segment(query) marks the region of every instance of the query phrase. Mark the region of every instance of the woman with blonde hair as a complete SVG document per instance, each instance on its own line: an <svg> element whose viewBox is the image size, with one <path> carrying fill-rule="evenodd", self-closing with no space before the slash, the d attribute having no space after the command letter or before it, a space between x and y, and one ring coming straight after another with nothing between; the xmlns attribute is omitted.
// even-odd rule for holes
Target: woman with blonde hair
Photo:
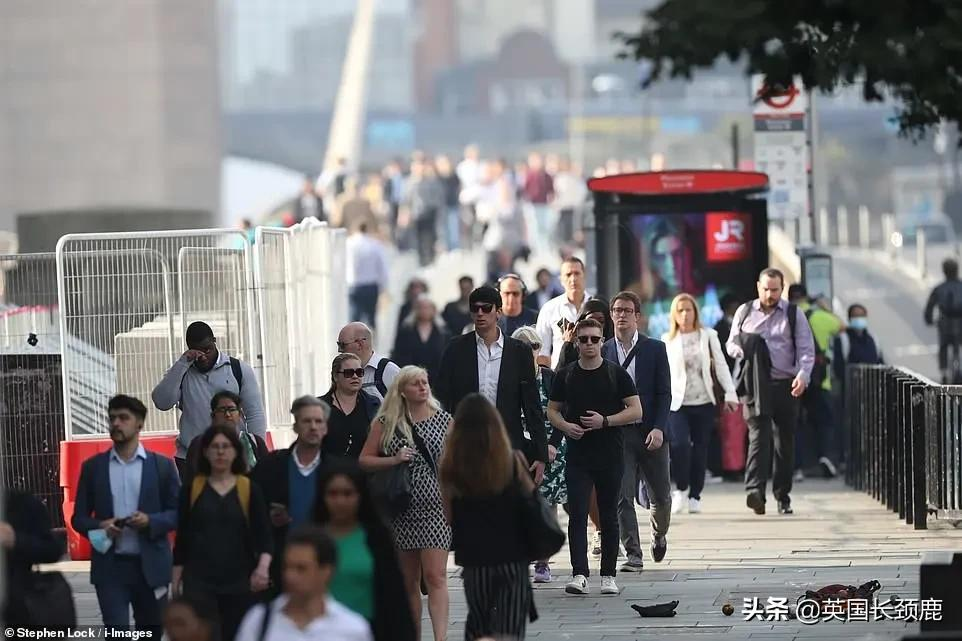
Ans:
<svg viewBox="0 0 962 641"><path fill-rule="evenodd" d="M378 471L404 464L410 465L411 500L408 507L393 519L394 536L419 638L422 604L420 586L422 574L427 587L429 609L435 641L446 639L448 623L448 598L446 568L448 552L451 546L451 529L445 517L437 471L451 419L432 395L426 370L415 366L408 366L401 369L391 385L370 430L359 459L360 466L368 471Z"/></svg>
<svg viewBox="0 0 962 641"><path fill-rule="evenodd" d="M684 292L673 299L670 309L669 330L662 338L666 345L671 372L672 400L669 425L672 476L676 485L672 498L672 513L681 513L687 497L689 513L700 513L701 492L704 488L708 446L711 431L715 425L716 407L715 379L724 392L724 402L728 412L738 409L737 395L716 330L701 326L697 303L694 297Z"/></svg>
<svg viewBox="0 0 962 641"><path fill-rule="evenodd" d="M464 639L471 641L487 636L523 639L529 616L533 622L537 618L528 573L528 553L523 501L537 491L528 471L528 465L522 454L513 450L499 411L481 394L470 394L460 401L442 460L440 471L445 509L453 528L455 562L464 568L462 576L468 609Z"/></svg>

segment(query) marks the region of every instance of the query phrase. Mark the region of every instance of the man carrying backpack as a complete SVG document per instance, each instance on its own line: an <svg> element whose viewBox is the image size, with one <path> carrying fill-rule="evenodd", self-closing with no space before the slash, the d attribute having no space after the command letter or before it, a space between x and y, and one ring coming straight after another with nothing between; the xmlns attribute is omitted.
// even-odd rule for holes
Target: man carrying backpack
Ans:
<svg viewBox="0 0 962 641"><path fill-rule="evenodd" d="M338 353L350 352L358 356L364 369L364 376L362 382L362 390L383 401L389 387L400 370L399 366L386 357L376 353L373 343L374 339L372 330L364 324L359 322L353 322L344 326L339 333L337 341Z"/></svg>
<svg viewBox="0 0 962 641"><path fill-rule="evenodd" d="M734 316L732 330L726 346L729 355L736 359L736 386L745 405L746 418L749 426L749 444L746 467L747 506L760 515L765 513L766 490L773 440L775 451L774 457L773 490L780 514L793 514L790 497L794 462L795 432L799 408L799 400L810 382L815 350L811 329L804 315L798 307L781 298L785 278L780 270L769 268L761 272L757 283L758 299L741 305Z"/></svg>
<svg viewBox="0 0 962 641"><path fill-rule="evenodd" d="M231 391L241 398L246 417L246 431L262 438L266 438L266 418L256 375L250 365L218 350L212 329L207 323L197 321L187 327L185 339L188 349L168 370L152 392L152 400L157 409L164 411L178 406L181 411L175 457L178 471L183 479L187 473L186 456L191 442L211 425L210 402L214 395L221 390Z"/></svg>
<svg viewBox="0 0 962 641"><path fill-rule="evenodd" d="M943 384L962 384L962 372L958 371L962 363L962 303L962 283L959 279L959 265L955 259L946 259L942 265L945 281L932 290L924 311L924 319L927 325L935 325L934 310L938 308L937 326L939 339L938 362ZM948 361L950 349L954 352L952 364Z"/></svg>

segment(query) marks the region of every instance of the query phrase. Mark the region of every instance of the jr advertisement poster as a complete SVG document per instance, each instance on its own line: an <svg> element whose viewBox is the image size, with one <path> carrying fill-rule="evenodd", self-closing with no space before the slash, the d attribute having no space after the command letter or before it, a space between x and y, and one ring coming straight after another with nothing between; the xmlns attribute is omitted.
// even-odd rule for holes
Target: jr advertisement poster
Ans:
<svg viewBox="0 0 962 641"><path fill-rule="evenodd" d="M627 225L637 257L637 280L628 287L638 293L647 304L648 334L657 338L668 331L670 303L677 294L686 292L698 299L701 322L710 327L723 317L719 300L727 293L743 294L747 284L755 281L750 214L731 211L709 211L704 212L660 214L641 214L631 217Z"/></svg>

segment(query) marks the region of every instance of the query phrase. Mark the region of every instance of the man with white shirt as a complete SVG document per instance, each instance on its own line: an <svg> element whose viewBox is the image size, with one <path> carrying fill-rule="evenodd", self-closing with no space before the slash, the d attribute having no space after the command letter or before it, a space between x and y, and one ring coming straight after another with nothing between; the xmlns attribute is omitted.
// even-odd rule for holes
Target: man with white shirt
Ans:
<svg viewBox="0 0 962 641"><path fill-rule="evenodd" d="M337 566L337 550L335 542L325 530L316 526L306 526L293 532L288 539L284 554L284 593L272 602L252 608L245 617L236 637L236 641L372 641L373 637L369 623L361 616L353 612L329 595L329 587Z"/></svg>
<svg viewBox="0 0 962 641"><path fill-rule="evenodd" d="M537 364L557 369L564 343L569 342L576 322L585 302L589 297L585 287L585 265L578 257L570 256L563 261L560 274L564 293L550 300L542 307L538 317L536 329L542 340L541 353Z"/></svg>
<svg viewBox="0 0 962 641"><path fill-rule="evenodd" d="M609 307L615 329L615 337L607 341L602 348L602 356L626 369L638 393L643 410L642 420L624 428L624 470L622 492L618 507L618 515L621 537L628 559L621 567L622 572L640 572L644 567L634 503L639 490L639 482L645 481L650 502L649 511L652 533L651 554L656 563L662 561L667 551L667 534L670 522L671 504L671 491L669 469L669 448L665 436L672 398L670 367L665 343L638 332L641 319L641 300L634 292L622 291L613 297Z"/></svg>
<svg viewBox="0 0 962 641"><path fill-rule="evenodd" d="M348 237L346 244L347 263L346 278L349 290L350 320L364 322L374 329L376 326L376 310L381 284L388 282L388 262L386 249L382 243L370 235L367 223L360 223L357 232Z"/></svg>
<svg viewBox="0 0 962 641"><path fill-rule="evenodd" d="M469 297L469 308L475 330L452 339L442 357L438 380L431 383L436 395L446 410L453 414L464 397L473 393L480 393L496 406L503 419L513 448L522 451L528 458L536 483L540 483L548 456L546 431L538 388L534 378L535 373L532 350L520 341L505 335L497 325L501 311L501 295L494 287L486 286L474 290Z"/></svg>
<svg viewBox="0 0 962 641"><path fill-rule="evenodd" d="M358 356L365 371L362 382L362 389L382 401L388 389L400 370L399 366L387 357L379 354L375 351L373 343L374 339L372 330L364 324L359 322L352 322L342 328L338 335L337 346L339 353L352 353Z"/></svg>

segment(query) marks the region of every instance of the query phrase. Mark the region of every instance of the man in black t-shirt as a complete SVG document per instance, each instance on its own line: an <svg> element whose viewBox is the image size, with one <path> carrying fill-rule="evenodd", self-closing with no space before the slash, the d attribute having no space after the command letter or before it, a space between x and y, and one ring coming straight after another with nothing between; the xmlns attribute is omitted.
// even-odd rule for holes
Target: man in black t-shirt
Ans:
<svg viewBox="0 0 962 641"><path fill-rule="evenodd" d="M603 329L598 322L591 319L580 321L575 330L579 360L558 370L550 395L547 415L553 426L567 437L566 474L569 514L568 537L573 579L565 588L568 594L588 594L587 529L588 505L592 487L596 489L602 539L601 594L618 594L615 578L619 542L618 505L622 480L624 438L620 426L636 423L642 419L642 410L638 393L628 373L618 365L602 358ZM551 440L560 440L560 433L556 430Z"/></svg>

